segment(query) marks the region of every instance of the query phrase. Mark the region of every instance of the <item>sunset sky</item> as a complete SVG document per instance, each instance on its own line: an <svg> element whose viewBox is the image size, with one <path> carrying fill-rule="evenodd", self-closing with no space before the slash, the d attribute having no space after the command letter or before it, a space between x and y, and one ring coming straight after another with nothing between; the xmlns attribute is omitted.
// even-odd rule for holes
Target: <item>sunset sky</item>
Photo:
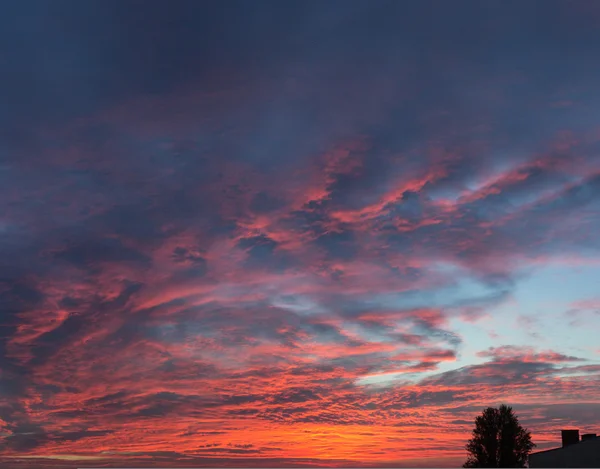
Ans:
<svg viewBox="0 0 600 469"><path fill-rule="evenodd" d="M488 406L511 404L541 450L560 445L560 428L600 434L600 2L591 1L181 0L16 0L0 6L0 465L4 468L57 468L76 466L461 466L475 416Z"/></svg>

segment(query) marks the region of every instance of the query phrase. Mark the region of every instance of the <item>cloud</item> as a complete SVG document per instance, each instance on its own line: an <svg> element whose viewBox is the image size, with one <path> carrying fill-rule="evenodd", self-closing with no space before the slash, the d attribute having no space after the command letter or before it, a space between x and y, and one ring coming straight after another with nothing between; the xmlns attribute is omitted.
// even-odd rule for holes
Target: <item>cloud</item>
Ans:
<svg viewBox="0 0 600 469"><path fill-rule="evenodd" d="M478 352L477 356L484 357L491 357L498 361L508 361L519 360L525 362L532 362L537 361L547 363L557 363L582 361L581 358L565 355L551 351L541 352L535 353L531 347L507 346L503 346L501 347L493 347L483 351Z"/></svg>
<svg viewBox="0 0 600 469"><path fill-rule="evenodd" d="M75 458L100 458L108 465L143 465L150 461L166 465L361 466L462 460L471 421L484 407L510 400L542 444L550 445L559 425L592 425L599 372L592 326L598 308L592 279L597 277L600 179L596 44L589 40L598 15L549 0L543 12L529 5L448 7L445 3L268 2L255 5L181 2L169 9L149 0L141 10L129 2L108 2L94 7L72 2L10 7L0 20L0 38L16 46L5 52L0 122L0 350L0 464L51 468Z"/></svg>

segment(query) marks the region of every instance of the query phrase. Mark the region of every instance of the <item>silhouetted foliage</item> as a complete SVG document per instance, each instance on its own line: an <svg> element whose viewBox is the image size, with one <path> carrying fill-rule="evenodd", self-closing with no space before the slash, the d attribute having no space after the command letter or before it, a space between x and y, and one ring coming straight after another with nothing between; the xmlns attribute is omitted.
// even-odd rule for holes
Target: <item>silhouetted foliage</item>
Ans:
<svg viewBox="0 0 600 469"><path fill-rule="evenodd" d="M530 432L520 425L517 417L513 412L512 408L502 404L498 409L490 407L484 410L482 414L475 419L475 426L471 438L466 446L469 456L463 467L468 468L521 468L526 467L528 457L535 445L531 440Z"/></svg>

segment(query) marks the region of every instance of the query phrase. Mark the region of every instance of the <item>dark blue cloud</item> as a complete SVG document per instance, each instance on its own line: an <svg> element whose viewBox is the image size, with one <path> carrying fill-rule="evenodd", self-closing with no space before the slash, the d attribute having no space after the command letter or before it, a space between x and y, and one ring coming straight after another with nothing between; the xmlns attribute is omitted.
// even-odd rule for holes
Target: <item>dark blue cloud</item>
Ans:
<svg viewBox="0 0 600 469"><path fill-rule="evenodd" d="M332 259L351 259L356 256L360 248L359 242L354 232L347 229L346 230L334 231L330 231L323 234L316 239L314 243L316 247L323 249L328 257Z"/></svg>

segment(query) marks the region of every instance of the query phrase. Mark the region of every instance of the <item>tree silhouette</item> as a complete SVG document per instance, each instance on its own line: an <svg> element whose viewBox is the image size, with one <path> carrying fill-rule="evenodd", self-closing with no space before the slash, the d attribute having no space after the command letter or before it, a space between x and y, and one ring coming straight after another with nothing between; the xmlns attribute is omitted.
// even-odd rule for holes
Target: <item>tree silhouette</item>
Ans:
<svg viewBox="0 0 600 469"><path fill-rule="evenodd" d="M466 446L469 456L463 467L468 468L525 468L529 454L536 445L532 442L530 433L520 425L517 417L513 412L512 408L502 404L498 409L490 407L484 410L482 414L475 419L475 427L472 433L472 437L468 442Z"/></svg>

